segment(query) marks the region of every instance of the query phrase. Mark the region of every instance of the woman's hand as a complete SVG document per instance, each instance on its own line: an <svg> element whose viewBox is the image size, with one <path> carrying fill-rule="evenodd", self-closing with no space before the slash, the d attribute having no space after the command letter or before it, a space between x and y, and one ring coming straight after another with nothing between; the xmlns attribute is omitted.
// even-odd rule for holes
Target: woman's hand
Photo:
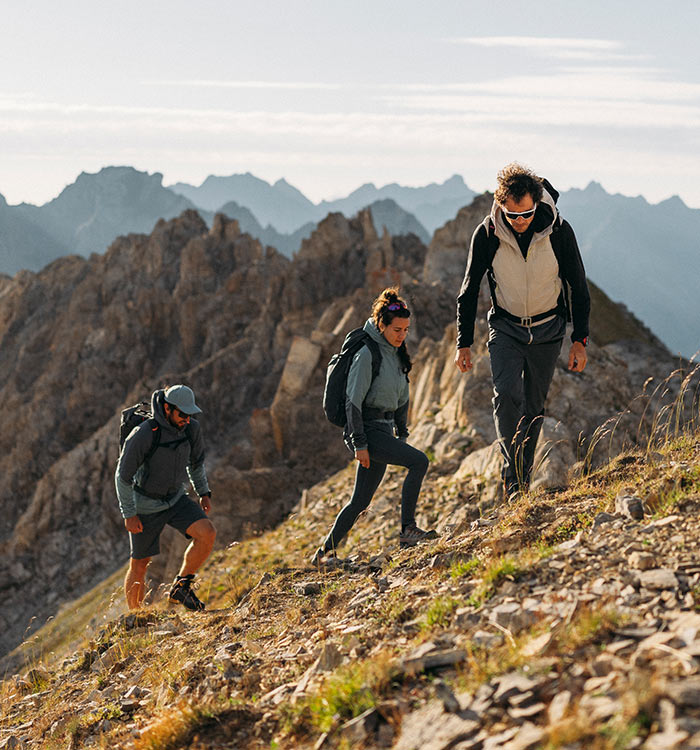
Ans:
<svg viewBox="0 0 700 750"><path fill-rule="evenodd" d="M370 464L370 460L369 453L367 449L363 449L361 450L355 450L355 456L356 460L360 463L363 468L369 468Z"/></svg>

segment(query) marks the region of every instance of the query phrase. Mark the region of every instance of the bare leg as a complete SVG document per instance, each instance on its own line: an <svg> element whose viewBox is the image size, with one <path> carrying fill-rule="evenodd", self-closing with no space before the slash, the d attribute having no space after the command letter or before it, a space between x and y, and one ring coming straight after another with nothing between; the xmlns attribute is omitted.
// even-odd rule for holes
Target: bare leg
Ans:
<svg viewBox="0 0 700 750"><path fill-rule="evenodd" d="M211 552L216 536L216 531L212 523L207 519L200 519L192 524L187 530L187 534L192 537L192 541L185 552L182 566L178 575L183 576L195 574L208 557Z"/></svg>
<svg viewBox="0 0 700 750"><path fill-rule="evenodd" d="M125 596L129 609L136 609L141 606L145 593L145 578L147 567L151 560L151 557L140 559L131 559L129 567L126 574L124 584Z"/></svg>

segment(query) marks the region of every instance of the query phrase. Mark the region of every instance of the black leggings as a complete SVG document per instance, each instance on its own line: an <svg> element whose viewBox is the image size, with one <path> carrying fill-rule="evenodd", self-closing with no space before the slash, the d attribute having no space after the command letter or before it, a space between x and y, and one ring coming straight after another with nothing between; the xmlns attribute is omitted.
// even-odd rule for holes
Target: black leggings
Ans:
<svg viewBox="0 0 700 750"><path fill-rule="evenodd" d="M389 424L366 422L365 429L370 459L370 468L363 468L358 461L354 490L349 503L341 509L324 543L324 550L329 551L336 548L352 527L359 514L368 507L382 479L388 464L403 466L409 469L402 488L401 505L402 527L415 521L415 510L423 479L428 469L429 461L424 453L394 437Z"/></svg>

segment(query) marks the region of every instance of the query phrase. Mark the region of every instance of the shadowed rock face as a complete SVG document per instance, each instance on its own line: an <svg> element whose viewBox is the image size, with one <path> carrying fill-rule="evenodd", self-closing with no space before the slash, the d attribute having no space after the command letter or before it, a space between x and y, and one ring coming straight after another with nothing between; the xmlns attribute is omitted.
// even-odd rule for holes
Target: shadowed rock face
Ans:
<svg viewBox="0 0 700 750"><path fill-rule="evenodd" d="M204 411L201 419L208 448L207 466L214 497L213 518L221 545L281 520L307 488L350 460L337 429L326 423L320 404L327 362L348 330L365 322L372 299L388 284L399 284L413 311L410 350L417 363L412 373L412 442L441 456L443 467L473 477L464 455L487 449L494 438L490 412L490 374L485 350L486 328L482 315L478 324L473 375L459 376L453 365L455 295L464 269L456 254L484 215L479 204L435 235L429 253L416 237L379 236L367 211L350 220L337 213L326 217L292 262L239 231L238 223L217 215L210 231L196 212L188 210L175 220L159 222L151 234L119 238L103 256L61 258L37 274L22 272L13 279L0 279L0 392L6 421L0 435L0 515L0 581L5 605L0 613L0 654L20 642L32 615L40 625L62 603L86 591L127 560L128 544L113 489L119 410L169 382L191 384ZM563 363L555 378L545 433L556 446L543 470L544 483L559 484L573 458L579 430L588 434L632 397L646 377L668 369L666 355L635 348L635 368L627 368L623 343L614 352L591 345L591 368L583 378L565 373ZM162 541L163 553L150 568L154 585L174 574L185 540L166 533ZM436 254L438 240L454 247L451 253ZM474 466L487 467L495 462L475 454Z"/></svg>

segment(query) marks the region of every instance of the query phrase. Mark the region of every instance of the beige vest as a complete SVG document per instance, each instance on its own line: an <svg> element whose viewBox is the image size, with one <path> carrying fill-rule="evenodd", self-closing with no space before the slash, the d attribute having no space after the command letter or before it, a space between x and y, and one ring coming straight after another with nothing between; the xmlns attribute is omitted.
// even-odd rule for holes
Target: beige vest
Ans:
<svg viewBox="0 0 700 750"><path fill-rule="evenodd" d="M512 233L503 223L503 217L499 215L496 221L496 235L499 239L500 243L493 260L493 271L496 284L496 303L508 312L520 318L528 318L547 311L556 307L562 287L558 264L550 242L550 230L534 235L525 260ZM536 325L552 320L553 316L536 323Z"/></svg>

